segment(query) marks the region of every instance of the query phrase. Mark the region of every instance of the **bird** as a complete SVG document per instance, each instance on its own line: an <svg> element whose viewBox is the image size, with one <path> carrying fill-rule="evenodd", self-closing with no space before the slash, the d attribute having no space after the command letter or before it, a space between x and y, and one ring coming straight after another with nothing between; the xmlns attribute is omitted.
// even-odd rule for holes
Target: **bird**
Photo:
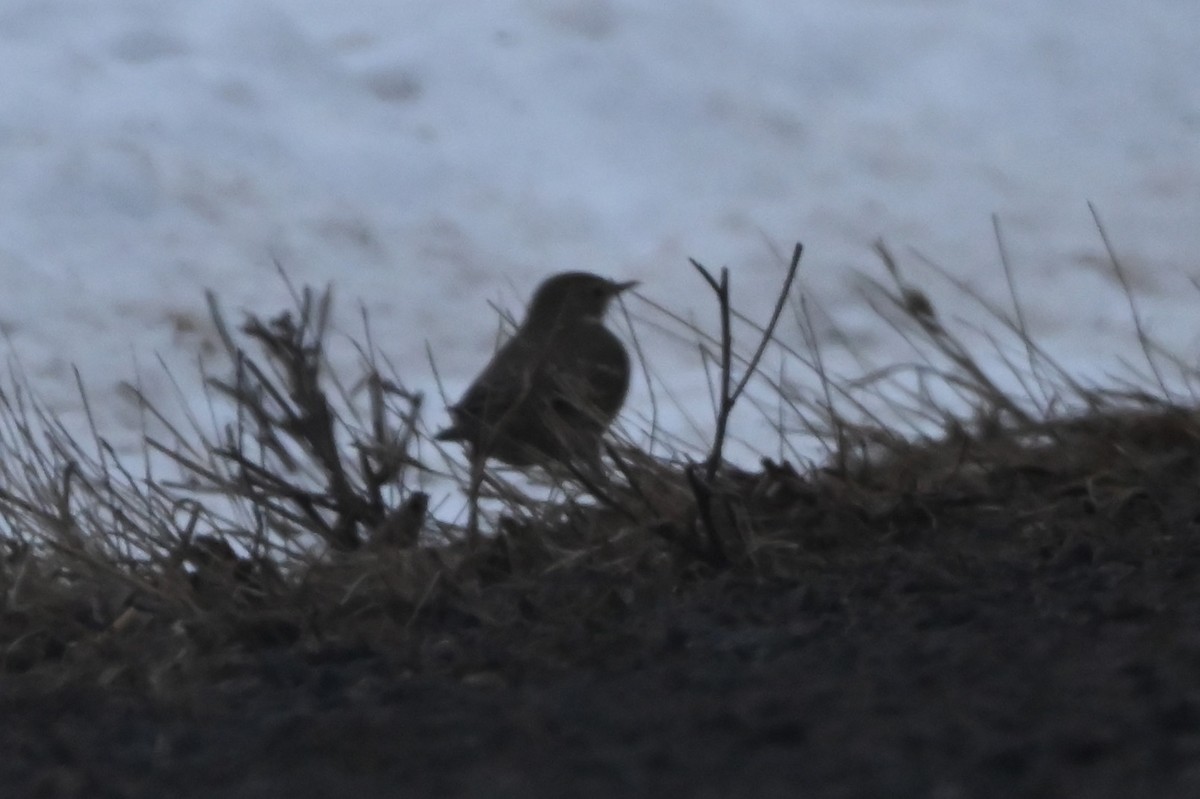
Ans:
<svg viewBox="0 0 1200 799"><path fill-rule="evenodd" d="M539 285L519 326L465 391L460 400L448 409L453 424L435 434L435 440L463 443L472 466L472 503L474 507L485 462L493 459L518 468L563 466L592 469L598 465L601 439L624 403L630 385L631 359L620 339L603 324L608 305L622 293L640 284L636 281L619 282L587 272L573 271L552 275Z"/></svg>
<svg viewBox="0 0 1200 799"><path fill-rule="evenodd" d="M436 440L462 442L480 458L493 458L512 466L520 467L591 458L598 452L600 439L623 405L630 383L630 358L620 339L602 324L609 302L638 282L618 282L587 272L563 272L546 279L536 290L523 321L449 411L453 424L435 435Z"/></svg>

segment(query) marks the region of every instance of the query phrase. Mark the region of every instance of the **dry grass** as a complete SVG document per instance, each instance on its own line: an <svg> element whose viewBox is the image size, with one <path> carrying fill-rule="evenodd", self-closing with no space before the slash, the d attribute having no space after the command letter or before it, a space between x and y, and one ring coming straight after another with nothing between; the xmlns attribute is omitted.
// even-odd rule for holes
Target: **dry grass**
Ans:
<svg viewBox="0 0 1200 799"><path fill-rule="evenodd" d="M421 424L422 399L385 368L369 337L360 347L360 373L340 380L324 358L331 294L296 291L294 309L269 320L249 316L235 333L211 297L212 314L233 367L229 377L208 377L218 435L196 420L183 430L147 401L143 409L167 434L146 437L147 458L136 473L111 450L98 430L81 442L48 413L18 373L0 396L0 673L73 663L79 673L160 683L168 675L188 674L209 654L277 646L365 648L419 654L448 626L500 627L539 618L573 623L619 613L643 596L668 595L723 573L749 581L796 580L834 554L936 535L946 518L967 518L1000 536L1049 535L1057 516L1087 504L1096 515L1098 535L1118 527L1122 512L1159 486L1194 473L1200 425L1194 404L1170 396L1163 363L1191 374L1148 339L1131 298L1134 327L1153 377L1150 391L1085 388L1031 339L1017 304L1011 314L988 305L999 361L1009 373L1000 381L962 342L920 288L908 284L894 255L878 246L889 283L872 283L867 299L913 347L914 360L849 380L828 374L808 307L792 290L802 254L796 247L770 320L758 327L732 308L728 275L693 265L713 289L720 322L715 336L685 325L712 371L715 414L708 451L650 455L630 440L612 441L606 484L561 474L549 496L532 497L503 478L490 480L493 535L469 544L462 524L437 518L422 487L432 468L420 458L437 452ZM724 458L734 408L742 405L774 424L782 443L807 435L827 453L816 465L765 457L753 472L733 467ZM790 345L777 327L790 308L803 345ZM184 479L159 479L150 465L165 459L180 469ZM653 412L648 437L662 443ZM962 542L978 552L996 540ZM999 386L1014 382L1023 388L1017 397ZM806 394L791 388L798 381L815 388ZM787 364L773 376L762 364Z"/></svg>

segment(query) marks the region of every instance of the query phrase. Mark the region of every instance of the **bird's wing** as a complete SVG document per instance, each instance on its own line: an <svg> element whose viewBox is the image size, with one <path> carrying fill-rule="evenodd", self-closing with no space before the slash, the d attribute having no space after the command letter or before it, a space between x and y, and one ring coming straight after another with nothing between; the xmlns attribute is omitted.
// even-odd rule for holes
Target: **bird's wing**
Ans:
<svg viewBox="0 0 1200 799"><path fill-rule="evenodd" d="M556 411L565 418L586 419L601 427L607 426L622 404L628 390L630 369L628 356L619 340L603 326L597 325L592 335L582 338L573 350L570 363L558 364L552 376L555 386L553 405Z"/></svg>
<svg viewBox="0 0 1200 799"><path fill-rule="evenodd" d="M501 347L488 365L451 409L455 416L476 420L496 420L508 413L525 401L532 387L533 376L529 361L521 346L511 339Z"/></svg>

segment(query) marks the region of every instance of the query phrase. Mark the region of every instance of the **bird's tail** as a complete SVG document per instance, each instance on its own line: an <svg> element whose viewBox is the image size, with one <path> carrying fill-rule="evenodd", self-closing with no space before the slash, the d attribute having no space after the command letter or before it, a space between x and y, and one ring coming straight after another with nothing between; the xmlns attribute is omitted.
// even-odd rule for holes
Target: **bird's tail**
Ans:
<svg viewBox="0 0 1200 799"><path fill-rule="evenodd" d="M433 439L439 441L460 441L464 440L465 436L464 432L457 426L453 425L443 429L434 434Z"/></svg>

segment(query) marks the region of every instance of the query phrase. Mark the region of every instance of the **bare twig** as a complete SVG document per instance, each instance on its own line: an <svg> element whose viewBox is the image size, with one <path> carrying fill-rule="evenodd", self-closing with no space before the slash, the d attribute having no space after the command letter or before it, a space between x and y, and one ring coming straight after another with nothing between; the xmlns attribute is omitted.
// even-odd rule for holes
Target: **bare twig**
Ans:
<svg viewBox="0 0 1200 799"><path fill-rule="evenodd" d="M734 386L732 375L733 345L731 325L731 300L728 268L722 268L719 280L695 259L689 259L691 264L702 276L717 296L720 315L720 366L716 426L711 449L705 465L705 477L710 481L714 478L722 462L729 421L734 407L754 375L767 347L774 338L774 331L780 317L798 270L803 250L802 244L797 243L771 317L764 329L754 353L748 360L741 377Z"/></svg>

